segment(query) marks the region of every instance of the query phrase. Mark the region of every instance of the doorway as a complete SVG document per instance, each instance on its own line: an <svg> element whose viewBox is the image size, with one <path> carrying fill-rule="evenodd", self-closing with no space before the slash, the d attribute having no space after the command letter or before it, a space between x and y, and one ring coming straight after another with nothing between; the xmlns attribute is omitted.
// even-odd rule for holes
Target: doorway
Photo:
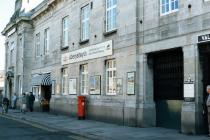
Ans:
<svg viewBox="0 0 210 140"><path fill-rule="evenodd" d="M183 71L183 53L181 48L177 49L175 49L154 53L152 59L153 57L153 76L154 82L153 80L154 92L154 100L156 104L156 123L157 127L161 127L175 129L181 129L181 110L183 99L183 80L184 76Z"/></svg>
<svg viewBox="0 0 210 140"><path fill-rule="evenodd" d="M51 92L52 86L51 85L49 86L41 86L41 106L42 104L41 108L43 112L49 112L50 110L50 104L51 94L52 90Z"/></svg>
<svg viewBox="0 0 210 140"><path fill-rule="evenodd" d="M6 97L10 100L9 101L10 106L12 103L12 96L13 88L12 79L13 78L9 79L9 95L8 96L10 97Z"/></svg>
<svg viewBox="0 0 210 140"><path fill-rule="evenodd" d="M203 90L202 90L203 92L202 97L203 95L202 99L203 111L203 120L204 132L207 133L208 133L208 119L207 115L206 100L208 95L206 91L207 84L208 85L210 85L210 43L201 43L203 44L199 44L199 55L202 72L202 78Z"/></svg>

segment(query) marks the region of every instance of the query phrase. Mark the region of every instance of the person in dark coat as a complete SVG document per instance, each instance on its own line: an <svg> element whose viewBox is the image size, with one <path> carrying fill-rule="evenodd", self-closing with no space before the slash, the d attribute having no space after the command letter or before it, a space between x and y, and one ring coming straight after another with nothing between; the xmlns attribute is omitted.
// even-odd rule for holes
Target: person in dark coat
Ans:
<svg viewBox="0 0 210 140"><path fill-rule="evenodd" d="M2 103L3 101L3 106L2 113L8 113L9 101L10 100L6 97L4 97Z"/></svg>
<svg viewBox="0 0 210 140"><path fill-rule="evenodd" d="M26 111L29 111L29 99L30 93L28 91L26 94Z"/></svg>
<svg viewBox="0 0 210 140"><path fill-rule="evenodd" d="M33 107L35 99L35 97L32 92L30 92L29 99L29 109L32 113L33 111Z"/></svg>
<svg viewBox="0 0 210 140"><path fill-rule="evenodd" d="M2 107L2 103L3 97L2 93L0 91L0 107Z"/></svg>

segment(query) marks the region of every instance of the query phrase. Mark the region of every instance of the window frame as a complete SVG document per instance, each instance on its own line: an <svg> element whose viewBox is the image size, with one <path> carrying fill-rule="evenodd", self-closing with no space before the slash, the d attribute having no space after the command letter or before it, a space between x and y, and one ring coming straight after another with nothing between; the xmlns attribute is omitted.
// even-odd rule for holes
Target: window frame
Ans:
<svg viewBox="0 0 210 140"><path fill-rule="evenodd" d="M36 42L35 43L35 57L40 57L41 53L41 49L40 38L41 40L40 36L40 32L36 34L35 37ZM39 51L37 51L38 49L39 47ZM39 38L38 39L38 37L39 37Z"/></svg>
<svg viewBox="0 0 210 140"><path fill-rule="evenodd" d="M82 64L84 65L80 65L80 85L81 95L89 95L89 81L88 68L88 64ZM84 75L84 80L83 78ZM84 82L84 86L83 84Z"/></svg>
<svg viewBox="0 0 210 140"><path fill-rule="evenodd" d="M32 88L33 94L35 97L35 101L38 101L40 99L41 95L41 86L33 86Z"/></svg>
<svg viewBox="0 0 210 140"><path fill-rule="evenodd" d="M66 48L69 47L69 22L70 24L69 16L64 16L66 17L62 18L62 48ZM67 32L67 37L65 36L66 34ZM66 22L66 26L65 24ZM68 40L65 40L66 39Z"/></svg>
<svg viewBox="0 0 210 140"><path fill-rule="evenodd" d="M13 42L11 42L9 50L10 50L10 54L9 58L10 62L9 60L10 63L10 66L14 65L15 61L15 43Z"/></svg>
<svg viewBox="0 0 210 140"><path fill-rule="evenodd" d="M49 31L50 33L49 28L46 28L44 31L44 55L50 54L49 53L49 36L50 35Z"/></svg>
<svg viewBox="0 0 210 140"><path fill-rule="evenodd" d="M106 60L106 95L117 95L116 86L117 71L116 64L116 59L109 59L111 60ZM110 83L110 78L112 81L112 92L110 92L110 89L109 89L111 81ZM110 72L112 73L111 78L110 77ZM110 65L110 61L111 63L111 68ZM114 74L115 72L115 76Z"/></svg>
<svg viewBox="0 0 210 140"><path fill-rule="evenodd" d="M23 86L22 77L20 74L18 77L18 91L19 95L22 94L23 89L22 86L23 88L22 84Z"/></svg>
<svg viewBox="0 0 210 140"><path fill-rule="evenodd" d="M166 4L162 4L162 0L158 1L160 2L159 9L160 7L160 16L168 15L169 14L174 13L178 11L179 11L179 0L171 0L167 0L169 1L168 6L169 4L169 11L164 13L163 14L162 7L163 5L167 5ZM177 9L172 10L172 5L171 7L172 1L174 1L174 3L177 1L178 1L178 5Z"/></svg>
<svg viewBox="0 0 210 140"><path fill-rule="evenodd" d="M109 7L108 6L107 1L108 1L110 0L105 0L105 6L106 10L105 13L106 11L105 24L105 32L109 32L113 31L117 29L117 5L118 1L116 0L116 4ZM110 17L113 17L109 19L112 21L110 21L111 24L110 25L111 27L113 23L111 23L112 22L115 20L115 27L108 28L109 21L108 18L109 20L108 13L109 12L113 13L112 12L112 10L114 10L115 8L116 13L115 14L115 18L113 15ZM115 0L111 0L109 1L114 1ZM112 3L114 2L110 2Z"/></svg>
<svg viewBox="0 0 210 140"><path fill-rule="evenodd" d="M69 90L68 83L68 68L63 68L62 71L62 95L66 95L64 96L68 95L68 88Z"/></svg>
<svg viewBox="0 0 210 140"><path fill-rule="evenodd" d="M89 3L87 4L81 8L80 21L81 26L80 35L80 41L82 42L88 40L89 40L90 36L90 13L91 7ZM87 13L87 17L85 16L85 12L83 11L88 10ZM86 28L87 26L88 28L87 30ZM85 29L85 32L84 30Z"/></svg>

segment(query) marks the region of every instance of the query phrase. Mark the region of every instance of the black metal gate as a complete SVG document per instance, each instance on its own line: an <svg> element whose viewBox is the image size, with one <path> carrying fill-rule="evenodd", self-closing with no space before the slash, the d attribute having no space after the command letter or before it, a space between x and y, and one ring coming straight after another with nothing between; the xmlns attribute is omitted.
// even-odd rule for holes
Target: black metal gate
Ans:
<svg viewBox="0 0 210 140"><path fill-rule="evenodd" d="M154 81L154 99L156 103L156 122L158 127L163 127L167 128L180 129L181 127L181 109L183 97L183 55L181 47L180 49L171 50L157 53L153 55L153 59Z"/></svg>
<svg viewBox="0 0 210 140"><path fill-rule="evenodd" d="M204 111L203 116L203 124L204 132L208 133L208 125L207 110L206 105L205 105L208 94L207 95L206 89L207 85L210 85L210 43L205 43L207 44L200 44L199 47L200 65L201 64L203 76L202 83L203 81L203 107Z"/></svg>

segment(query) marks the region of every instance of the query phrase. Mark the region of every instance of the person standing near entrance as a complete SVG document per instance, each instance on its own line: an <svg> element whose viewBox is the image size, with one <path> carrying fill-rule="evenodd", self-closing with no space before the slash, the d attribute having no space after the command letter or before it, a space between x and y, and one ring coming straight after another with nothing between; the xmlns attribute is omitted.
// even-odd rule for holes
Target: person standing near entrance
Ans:
<svg viewBox="0 0 210 140"><path fill-rule="evenodd" d="M209 134L208 134L210 138L210 85L208 85L207 88L207 93L209 94L207 99L206 102L207 109L208 121Z"/></svg>
<svg viewBox="0 0 210 140"><path fill-rule="evenodd" d="M12 109L16 109L17 97L15 92L12 99Z"/></svg>
<svg viewBox="0 0 210 140"><path fill-rule="evenodd" d="M0 91L0 107L2 107L2 103L3 97L2 93Z"/></svg>
<svg viewBox="0 0 210 140"><path fill-rule="evenodd" d="M27 92L26 95L26 110L29 111L29 94L31 93Z"/></svg>
<svg viewBox="0 0 210 140"><path fill-rule="evenodd" d="M25 113L26 111L26 102L27 104L26 94L24 92L22 98L22 103L21 112Z"/></svg>
<svg viewBox="0 0 210 140"><path fill-rule="evenodd" d="M32 92L30 92L29 99L29 108L30 112L33 112L33 106L35 99L35 97Z"/></svg>
<svg viewBox="0 0 210 140"><path fill-rule="evenodd" d="M2 108L3 106L2 113L8 113L9 103L9 99L6 97L4 97L2 102L3 102Z"/></svg>

